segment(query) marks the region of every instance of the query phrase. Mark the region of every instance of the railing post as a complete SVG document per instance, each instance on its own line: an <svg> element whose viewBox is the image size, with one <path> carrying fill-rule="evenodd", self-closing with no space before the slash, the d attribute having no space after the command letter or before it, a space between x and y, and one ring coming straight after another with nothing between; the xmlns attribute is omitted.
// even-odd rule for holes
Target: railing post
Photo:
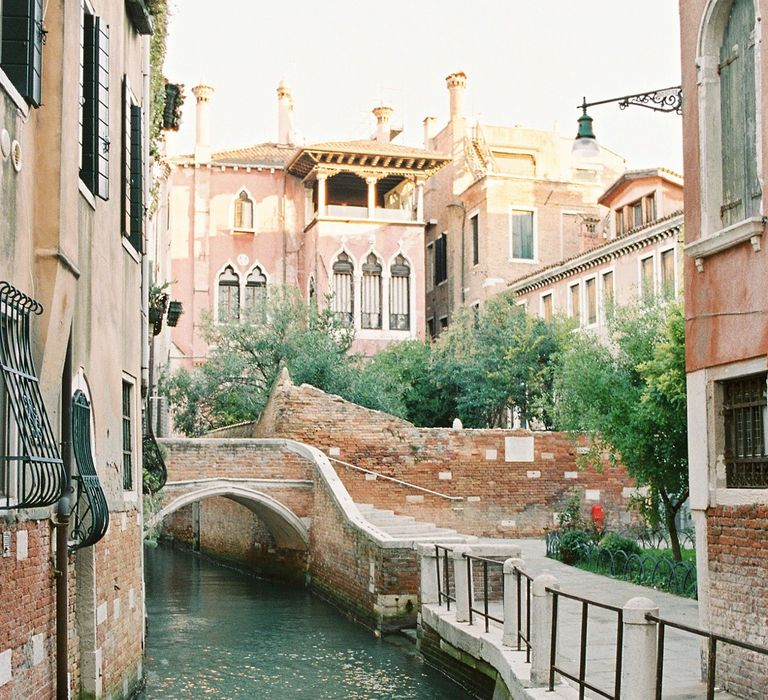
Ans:
<svg viewBox="0 0 768 700"><path fill-rule="evenodd" d="M466 545L456 545L450 553L453 567L453 580L455 588L456 606L456 622L469 622L469 602L472 592L467 579L467 566L472 564L462 555L471 553L471 548Z"/></svg>
<svg viewBox="0 0 768 700"><path fill-rule="evenodd" d="M539 687L547 685L549 677L551 647L552 617L552 594L548 592L547 588L559 590L559 583L555 577L547 573L538 575L533 581L531 595L531 681L534 687Z"/></svg>
<svg viewBox="0 0 768 700"><path fill-rule="evenodd" d="M636 597L629 600L623 607L623 657L621 685L622 691L622 700L645 700L655 697L656 668L657 652L656 623L646 619L646 614L658 615L659 609L650 599L643 597Z"/></svg>
<svg viewBox="0 0 768 700"><path fill-rule="evenodd" d="M504 622L502 643L506 646L512 646L517 647L518 621L517 618L517 589L519 580L515 574L515 569L522 569L524 563L522 559L518 558L510 558L505 561L503 566L504 586L503 611L503 618Z"/></svg>
<svg viewBox="0 0 768 700"><path fill-rule="evenodd" d="M418 544L417 549L420 555L420 596L421 604L432 604L439 603L438 597L437 554L434 545L430 544Z"/></svg>

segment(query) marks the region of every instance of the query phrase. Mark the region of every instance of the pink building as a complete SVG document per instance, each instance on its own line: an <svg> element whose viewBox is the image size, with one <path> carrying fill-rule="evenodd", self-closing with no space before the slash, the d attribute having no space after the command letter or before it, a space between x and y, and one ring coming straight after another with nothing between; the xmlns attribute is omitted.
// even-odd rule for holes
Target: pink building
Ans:
<svg viewBox="0 0 768 700"><path fill-rule="evenodd" d="M382 106L373 110L377 120L376 139L298 146L293 143L291 91L282 83L278 89L278 140L235 150L211 152L209 106L214 89L203 85L193 89L196 99L196 142L194 155L172 159L168 185L171 270L174 297L182 302L185 312L172 335L174 353L186 367L205 358L208 348L197 330L203 313L209 313L214 321L244 317L249 310L261 308L271 285L297 286L306 299L317 298L322 304L328 294L337 317L357 330L353 350L371 355L392 341L424 337L424 236L423 191L425 181L450 159L440 153L391 144L390 109Z"/></svg>
<svg viewBox="0 0 768 700"><path fill-rule="evenodd" d="M601 244L515 281L508 287L531 314L546 318L559 314L577 319L580 326L597 330L604 328L607 309L613 304L624 305L646 294L675 296L681 291L680 274L681 259L683 183L681 177L664 169L629 171L619 178L598 200L609 211L595 227L594 232Z"/></svg>

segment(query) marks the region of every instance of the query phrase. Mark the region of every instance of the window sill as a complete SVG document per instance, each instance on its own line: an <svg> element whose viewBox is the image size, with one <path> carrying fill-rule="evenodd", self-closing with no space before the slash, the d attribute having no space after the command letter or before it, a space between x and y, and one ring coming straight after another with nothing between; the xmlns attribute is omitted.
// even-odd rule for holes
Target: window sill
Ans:
<svg viewBox="0 0 768 700"><path fill-rule="evenodd" d="M755 252L759 251L761 246L760 240L763 233L766 221L766 217L752 217L693 242L684 247L685 253L694 259L698 271L703 272L705 258L716 254L747 241L750 242Z"/></svg>
<svg viewBox="0 0 768 700"><path fill-rule="evenodd" d="M230 230L231 235L242 234L255 234L255 228L238 228L234 227Z"/></svg>
<svg viewBox="0 0 768 700"><path fill-rule="evenodd" d="M512 257L508 259L508 263L517 263L534 265L539 264L539 261L535 259L521 258L516 258Z"/></svg>
<svg viewBox="0 0 768 700"><path fill-rule="evenodd" d="M80 179L78 179L78 187L80 193L93 210L97 209L96 208L96 201L95 197L88 188L86 184Z"/></svg>
<svg viewBox="0 0 768 700"><path fill-rule="evenodd" d="M731 488L719 487L715 489L711 499L712 505L735 506L743 506L756 504L761 505L768 505L768 489L752 488Z"/></svg>

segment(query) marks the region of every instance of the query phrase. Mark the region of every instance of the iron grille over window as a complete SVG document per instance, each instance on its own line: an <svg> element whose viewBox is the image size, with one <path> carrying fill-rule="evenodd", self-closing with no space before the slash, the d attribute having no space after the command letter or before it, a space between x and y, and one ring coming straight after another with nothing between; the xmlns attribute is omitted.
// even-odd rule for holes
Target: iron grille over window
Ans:
<svg viewBox="0 0 768 700"><path fill-rule="evenodd" d="M69 549L73 550L94 545L106 534L109 522L109 512L105 496L99 481L92 456L91 443L91 416L90 403L84 393L79 390L74 393L72 404L72 428L73 450L78 474L73 474L72 478L76 485L76 501L72 513Z"/></svg>
<svg viewBox="0 0 768 700"><path fill-rule="evenodd" d="M365 329L381 329L382 323L382 314L381 310L382 302L382 267L374 253L370 253L362 267L362 310L361 327Z"/></svg>
<svg viewBox="0 0 768 700"><path fill-rule="evenodd" d="M410 268L406 260L402 255L398 255L390 269L391 278L390 285L390 329L397 330L410 330Z"/></svg>
<svg viewBox="0 0 768 700"><path fill-rule="evenodd" d="M725 421L725 449L726 481L728 488L768 488L768 455L766 451L766 373L727 381L722 383L723 391L723 413Z"/></svg>
<svg viewBox="0 0 768 700"><path fill-rule="evenodd" d="M222 323L239 320L240 314L240 278L231 266L227 266L220 275L218 281L218 320Z"/></svg>
<svg viewBox="0 0 768 700"><path fill-rule="evenodd" d="M40 315L43 309L39 303L6 282L0 282L0 509L40 507L54 504L61 494L65 478L63 465L43 402L30 348L30 313Z"/></svg>
<svg viewBox="0 0 768 700"><path fill-rule="evenodd" d="M267 279L260 267L256 266L248 275L246 279L244 302L244 306L247 320L253 323L263 323L266 321L267 289Z"/></svg>
<svg viewBox="0 0 768 700"><path fill-rule="evenodd" d="M346 253L341 252L332 267L333 273L333 289L332 308L336 318L344 324L351 326L353 322L353 315L354 307L353 303L354 289L353 273L354 269L352 261Z"/></svg>

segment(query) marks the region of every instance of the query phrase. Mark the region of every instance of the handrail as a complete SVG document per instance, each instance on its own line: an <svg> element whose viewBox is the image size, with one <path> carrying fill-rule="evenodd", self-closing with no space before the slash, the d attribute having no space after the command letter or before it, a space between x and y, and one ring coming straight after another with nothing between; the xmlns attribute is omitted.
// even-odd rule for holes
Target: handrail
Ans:
<svg viewBox="0 0 768 700"><path fill-rule="evenodd" d="M504 619L493 616L489 612L488 581L488 565L490 564L502 567L505 562L483 557L463 553L462 555L467 561L468 597L469 625L473 624L473 612L482 616L485 620L485 632L489 632L489 621L492 620L500 624L504 623ZM478 561L482 563L483 567L483 611L479 610L473 607L472 582L472 561ZM502 590L503 592L504 579L502 576Z"/></svg>
<svg viewBox="0 0 768 700"><path fill-rule="evenodd" d="M516 600L517 622L516 636L517 644L517 650L521 652L521 641L525 644L526 658L526 663L530 663L531 646L531 589L533 577L528 574L518 567L514 567L513 571L516 578ZM522 591L521 580L523 577L526 581L526 623L525 634L523 633L522 624Z"/></svg>
<svg viewBox="0 0 768 700"><path fill-rule="evenodd" d="M644 619L658 624L657 661L656 674L656 700L661 700L662 694L664 658L665 630L667 626L681 630L708 639L707 670L707 700L713 700L715 696L715 684L717 643L720 642L768 656L768 648L762 647L680 623L664 619L647 612Z"/></svg>
<svg viewBox="0 0 768 700"><path fill-rule="evenodd" d="M329 461L338 463L344 466L364 473L371 474L383 479L394 482L400 485L412 488L426 493L453 501L462 501L465 499L460 496L452 496L438 492L392 477L355 465L328 456Z"/></svg>
<svg viewBox="0 0 768 700"><path fill-rule="evenodd" d="M586 688L609 700L618 700L621 696L621 683L623 652L623 609L618 607L599 602L572 594L565 593L557 589L547 587L545 590L553 596L552 610L549 685L549 691L554 691L555 672L577 683L579 687L579 699L583 700ZM593 685L586 680L587 643L588 623L588 609L590 605L612 611L617 613L617 633L615 674L613 695ZM579 670L577 677L556 665L558 605L559 597L567 598L582 603L579 660Z"/></svg>
<svg viewBox="0 0 768 700"><path fill-rule="evenodd" d="M447 609L449 612L451 602L456 602L455 596L450 596L450 571L448 555L452 548L435 544L437 582L438 602L439 606L445 598ZM440 565L440 550L443 550L443 569L445 588L445 593L441 588Z"/></svg>

